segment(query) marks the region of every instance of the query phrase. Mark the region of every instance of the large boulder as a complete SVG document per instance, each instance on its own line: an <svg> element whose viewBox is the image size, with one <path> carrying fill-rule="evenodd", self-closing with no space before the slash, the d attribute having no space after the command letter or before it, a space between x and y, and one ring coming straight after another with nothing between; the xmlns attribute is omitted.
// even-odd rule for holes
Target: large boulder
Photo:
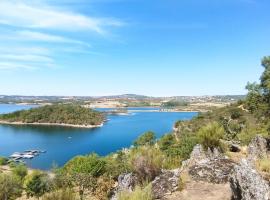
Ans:
<svg viewBox="0 0 270 200"><path fill-rule="evenodd" d="M230 184L232 191L233 195L232 200L270 200L270 189L268 184L254 168L250 162L244 159L240 162L240 164L235 166L232 174L230 178Z"/></svg>
<svg viewBox="0 0 270 200"><path fill-rule="evenodd" d="M189 172L190 176L196 181L202 181L217 184L225 183L228 182L230 175L232 172L235 165L235 163L228 159L222 158L220 159L206 160L206 162L202 162L197 164L190 167Z"/></svg>
<svg viewBox="0 0 270 200"><path fill-rule="evenodd" d="M133 190L135 186L138 181L137 177L132 173L126 173L128 174L123 174L119 175L118 180L118 188L117 186L118 191L131 191Z"/></svg>
<svg viewBox="0 0 270 200"><path fill-rule="evenodd" d="M118 180L118 184L116 188L112 191L111 200L117 200L117 194L123 191L133 191L133 190L138 182L138 178L132 173L125 173L127 174L123 174L119 175Z"/></svg>
<svg viewBox="0 0 270 200"><path fill-rule="evenodd" d="M174 170L163 170L161 174L154 179L154 181L152 181L152 192L154 196L155 199L163 199L163 197L176 191L179 189L180 175L180 169L176 169Z"/></svg>
<svg viewBox="0 0 270 200"><path fill-rule="evenodd" d="M268 144L267 140L260 135L257 135L256 137L252 139L252 140L248 146L247 151L248 155L248 159L251 160L256 160L262 158L266 156L268 151Z"/></svg>

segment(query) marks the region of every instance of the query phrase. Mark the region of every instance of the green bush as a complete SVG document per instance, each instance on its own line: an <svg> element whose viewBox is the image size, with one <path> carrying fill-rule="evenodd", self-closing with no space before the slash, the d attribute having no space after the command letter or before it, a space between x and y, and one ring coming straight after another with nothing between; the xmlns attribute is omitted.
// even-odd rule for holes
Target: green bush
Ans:
<svg viewBox="0 0 270 200"><path fill-rule="evenodd" d="M155 142L156 136L155 138L155 133L151 131L149 131L145 133L139 137L138 138L138 139L134 141L134 146L138 147L137 146L149 145L153 145Z"/></svg>
<svg viewBox="0 0 270 200"><path fill-rule="evenodd" d="M8 163L8 159L4 157L0 157L0 165L7 165Z"/></svg>
<svg viewBox="0 0 270 200"><path fill-rule="evenodd" d="M132 151L130 157L131 162L131 167L133 171L137 175L141 182L154 180L153 179L161 172L162 165L165 159L164 154L158 149L154 147L147 146L143 146Z"/></svg>
<svg viewBox="0 0 270 200"><path fill-rule="evenodd" d="M25 190L28 197L35 197L39 198L40 197L51 190L52 188L52 183L49 177L46 173L39 171L34 171L34 172L26 177L25 184Z"/></svg>
<svg viewBox="0 0 270 200"><path fill-rule="evenodd" d="M12 167L12 173L20 178L20 180L23 180L26 176L28 172L27 168L26 166L22 164L20 164L16 165L13 169Z"/></svg>
<svg viewBox="0 0 270 200"><path fill-rule="evenodd" d="M19 197L21 196L22 192L22 187L21 182L16 176L8 174L0 174L0 199L3 200L14 200Z"/></svg>
<svg viewBox="0 0 270 200"><path fill-rule="evenodd" d="M220 139L222 139L223 138L225 133L223 127L218 124L217 122L213 122L213 123L207 125L203 127L198 131L198 135L200 143L202 144L205 149L211 148L209 149L213 150L215 148L220 148L221 146Z"/></svg>
<svg viewBox="0 0 270 200"><path fill-rule="evenodd" d="M160 148L166 155L166 160L164 166L167 169L171 169L179 167L181 163L181 161L188 159L192 151L194 146L198 143L198 138L195 134L189 133L184 133L179 136L178 140L176 140L174 135L170 134L168 134L164 136L160 139L158 143Z"/></svg>
<svg viewBox="0 0 270 200"><path fill-rule="evenodd" d="M97 177L105 173L105 167L106 163L103 158L100 157L96 154L89 154L91 155L83 156L77 156L72 159L65 164L63 168L64 172L68 174L81 173L89 174L93 176L93 177Z"/></svg>
<svg viewBox="0 0 270 200"><path fill-rule="evenodd" d="M122 151L120 151L118 152L105 157L104 159L106 163L104 176L105 175L114 179L117 179L120 174L129 172L130 171L131 171L129 163L128 164L129 159L129 155Z"/></svg>

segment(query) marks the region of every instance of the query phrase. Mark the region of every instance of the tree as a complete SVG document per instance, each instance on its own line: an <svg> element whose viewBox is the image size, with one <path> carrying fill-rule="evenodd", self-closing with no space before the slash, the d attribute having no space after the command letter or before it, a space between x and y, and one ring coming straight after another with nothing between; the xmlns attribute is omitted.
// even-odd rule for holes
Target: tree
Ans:
<svg viewBox="0 0 270 200"><path fill-rule="evenodd" d="M92 192L96 189L97 185L97 178L105 173L106 162L96 154L91 154L87 156L78 156L69 161L64 167L63 169L66 176L70 176L73 184L78 187L79 191L80 199L83 199L84 194L86 190L90 190Z"/></svg>
<svg viewBox="0 0 270 200"><path fill-rule="evenodd" d="M21 196L22 192L22 188L21 181L16 177L12 175L4 174L0 174L0 199L3 200L13 200Z"/></svg>
<svg viewBox="0 0 270 200"><path fill-rule="evenodd" d="M34 171L30 176L26 177L26 188L25 188L27 196L34 197L34 196L38 198L40 197L51 190L51 182L49 176L45 173L38 171Z"/></svg>
<svg viewBox="0 0 270 200"><path fill-rule="evenodd" d="M134 146L140 146L149 145L153 145L155 142L156 136L155 138L155 133L151 131L149 131L147 132L142 135L135 141L134 142Z"/></svg>
<svg viewBox="0 0 270 200"><path fill-rule="evenodd" d="M261 79L261 84L260 84L263 90L263 94L265 98L265 100L269 105L270 103L270 56L268 56L263 58L261 64L264 67L264 71L260 79Z"/></svg>
<svg viewBox="0 0 270 200"><path fill-rule="evenodd" d="M258 110L260 105L262 102L262 89L261 85L260 85L255 82L252 83L248 82L246 86L246 88L248 91L248 93L246 99L246 105L248 109L249 110L253 113Z"/></svg>

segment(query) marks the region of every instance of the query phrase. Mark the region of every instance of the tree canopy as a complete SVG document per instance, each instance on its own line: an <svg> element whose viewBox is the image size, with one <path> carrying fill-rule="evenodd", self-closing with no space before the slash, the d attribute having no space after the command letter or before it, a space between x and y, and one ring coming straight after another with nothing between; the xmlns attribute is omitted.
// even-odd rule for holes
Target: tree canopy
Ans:
<svg viewBox="0 0 270 200"><path fill-rule="evenodd" d="M60 124L83 125L99 125L103 123L104 117L102 113L86 108L84 108L78 105L67 104L56 104L54 105L48 105L35 108L28 110L17 111L12 113L0 115L0 120L11 122L35 123L54 123Z"/></svg>

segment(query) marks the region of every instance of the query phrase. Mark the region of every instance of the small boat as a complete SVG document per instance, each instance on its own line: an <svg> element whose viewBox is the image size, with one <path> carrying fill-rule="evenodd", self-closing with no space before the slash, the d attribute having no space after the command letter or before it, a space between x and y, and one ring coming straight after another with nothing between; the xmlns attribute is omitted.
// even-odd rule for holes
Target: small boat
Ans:
<svg viewBox="0 0 270 200"><path fill-rule="evenodd" d="M15 152L11 155L9 156L12 158L21 158L22 156L22 154L18 152Z"/></svg>
<svg viewBox="0 0 270 200"><path fill-rule="evenodd" d="M24 153L22 157L26 159L31 159L35 157L36 156L30 153L26 153L25 155Z"/></svg>

